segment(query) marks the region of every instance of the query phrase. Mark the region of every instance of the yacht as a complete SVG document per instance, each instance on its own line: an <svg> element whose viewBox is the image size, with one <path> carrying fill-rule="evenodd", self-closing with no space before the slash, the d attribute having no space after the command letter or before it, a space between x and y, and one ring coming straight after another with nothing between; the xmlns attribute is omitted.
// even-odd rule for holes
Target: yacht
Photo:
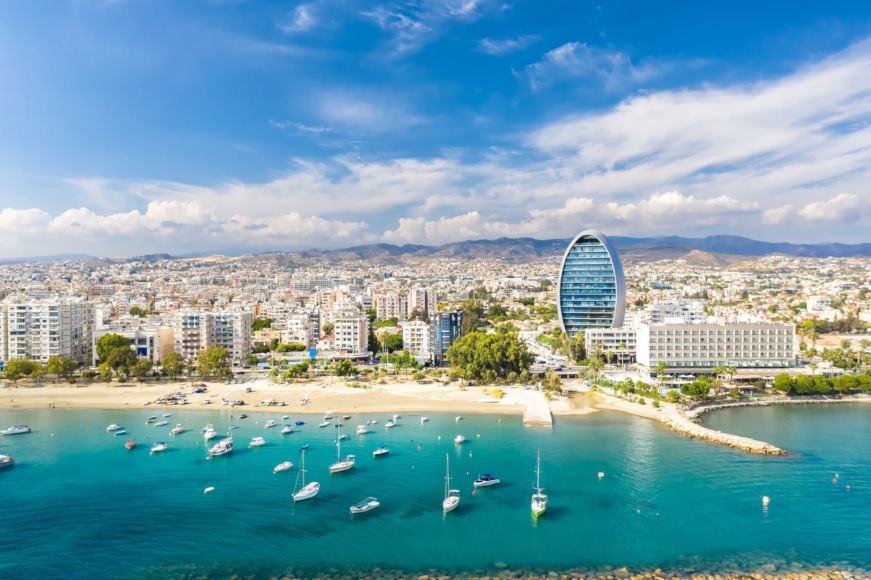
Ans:
<svg viewBox="0 0 871 580"><path fill-rule="evenodd" d="M545 513L547 506L548 496L542 493L543 489L540 485L540 449L538 453L536 475L537 475L535 488L536 492L532 495L531 506L532 512L535 517L539 517Z"/></svg>
<svg viewBox="0 0 871 580"><path fill-rule="evenodd" d="M474 487L483 487L495 485L500 483L500 480L492 474L486 473L477 478L473 483Z"/></svg>
<svg viewBox="0 0 871 580"><path fill-rule="evenodd" d="M168 421L163 420L156 423L154 423L154 427L158 427L168 425Z"/></svg>
<svg viewBox="0 0 871 580"><path fill-rule="evenodd" d="M351 506L350 511L351 514L357 514L367 512L372 510L380 506L380 504L376 498L372 497L369 497Z"/></svg>
<svg viewBox="0 0 871 580"><path fill-rule="evenodd" d="M300 473L302 480L302 488L298 491L292 494L293 501L296 502L314 498L319 492L320 487L318 482L310 482L307 486L305 483L305 452L304 448L301 452L301 466Z"/></svg>
<svg viewBox="0 0 871 580"><path fill-rule="evenodd" d="M170 434L173 435L180 434L184 432L184 428L183 428L182 424L178 424L171 430Z"/></svg>
<svg viewBox="0 0 871 580"><path fill-rule="evenodd" d="M464 443L466 439L463 435L459 434L455 437L454 443L455 441L455 444L460 444Z"/></svg>
<svg viewBox="0 0 871 580"><path fill-rule="evenodd" d="M426 416L420 418L421 425L422 424L429 421L429 420Z"/></svg>
<svg viewBox="0 0 871 580"><path fill-rule="evenodd" d="M336 446L337 450L337 462L329 466L330 473L336 473L346 471L352 469L355 464L355 455L349 455L343 460L341 459L340 442L343 437L338 435L338 429L337 432Z"/></svg>
<svg viewBox="0 0 871 580"><path fill-rule="evenodd" d="M165 442L158 442L151 448L150 452L153 453L162 452L166 450L168 446Z"/></svg>
<svg viewBox="0 0 871 580"><path fill-rule="evenodd" d="M269 420L264 424L264 428L271 428L276 426L276 424L274 420Z"/></svg>
<svg viewBox="0 0 871 580"><path fill-rule="evenodd" d="M146 424L150 424L155 422L157 418L156 416L149 416L146 420Z"/></svg>
<svg viewBox="0 0 871 580"><path fill-rule="evenodd" d="M324 428L329 426L330 425L330 421L325 421L318 425L319 428Z"/></svg>
<svg viewBox="0 0 871 580"><path fill-rule="evenodd" d="M384 427L387 428L392 428L395 426L395 422L393 420L389 420L385 423Z"/></svg>
<svg viewBox="0 0 871 580"><path fill-rule="evenodd" d="M380 457L385 456L389 454L389 449L383 446L379 446L373 453L373 457Z"/></svg>
<svg viewBox="0 0 871 580"><path fill-rule="evenodd" d="M289 425L285 424L281 430L280 432L283 436L284 435L292 433L293 430L291 425Z"/></svg>
<svg viewBox="0 0 871 580"><path fill-rule="evenodd" d="M277 473L279 472L288 470L292 468L293 466L292 462L288 461L286 461L281 463L275 467L273 473Z"/></svg>
<svg viewBox="0 0 871 580"><path fill-rule="evenodd" d="M227 437L209 449L210 456L218 456L231 453L233 449L233 440L231 437Z"/></svg>
<svg viewBox="0 0 871 580"><path fill-rule="evenodd" d="M110 424L106 429L107 432L112 432L120 430L122 428L120 425L116 424Z"/></svg>
<svg viewBox="0 0 871 580"><path fill-rule="evenodd" d="M249 442L249 447L257 447L265 445L265 439L262 437L257 436L259 437L254 437L252 438L250 444Z"/></svg>
<svg viewBox="0 0 871 580"><path fill-rule="evenodd" d="M369 432L368 428L364 425L359 425L356 430L356 434L361 435L363 435Z"/></svg>
<svg viewBox="0 0 871 580"><path fill-rule="evenodd" d="M460 491L455 489L450 489L449 460L449 456L446 452L446 466L445 489L445 495L443 501L443 513L445 514L456 509L460 501Z"/></svg>
<svg viewBox="0 0 871 580"><path fill-rule="evenodd" d="M217 434L216 430L210 424L204 433L204 439L208 441L215 438Z"/></svg>
<svg viewBox="0 0 871 580"><path fill-rule="evenodd" d="M136 441L134 438L130 438L126 441L125 445L125 449L132 450L136 445Z"/></svg>
<svg viewBox="0 0 871 580"><path fill-rule="evenodd" d="M2 469L14 466L15 462L11 456L5 455L0 455L0 469Z"/></svg>

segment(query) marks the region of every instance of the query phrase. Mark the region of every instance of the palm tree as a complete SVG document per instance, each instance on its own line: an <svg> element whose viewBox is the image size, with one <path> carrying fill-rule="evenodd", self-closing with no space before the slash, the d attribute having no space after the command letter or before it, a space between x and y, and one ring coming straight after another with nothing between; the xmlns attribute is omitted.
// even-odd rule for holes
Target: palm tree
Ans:
<svg viewBox="0 0 871 580"><path fill-rule="evenodd" d="M717 365L713 367L712 371L715 377L716 394L719 398L721 387L721 376L727 373L726 367L722 365Z"/></svg>
<svg viewBox="0 0 871 580"><path fill-rule="evenodd" d="M812 372L812 375L816 374L815 373L815 371L818 366L819 365L815 362L812 362L808 365Z"/></svg>
<svg viewBox="0 0 871 580"><path fill-rule="evenodd" d="M595 379L598 380L599 371L604 365L601 359L597 356L590 359L588 364L589 368L595 372Z"/></svg>
<svg viewBox="0 0 871 580"><path fill-rule="evenodd" d="M664 361L659 361L655 367L657 375L657 380L659 383L659 393L661 397L665 376L665 372L667 368L667 363Z"/></svg>
<svg viewBox="0 0 871 580"><path fill-rule="evenodd" d="M621 367L622 365L625 369L625 359L623 355L623 351L625 351L626 347L625 343L620 343L617 348L619 353L620 353L620 357Z"/></svg>

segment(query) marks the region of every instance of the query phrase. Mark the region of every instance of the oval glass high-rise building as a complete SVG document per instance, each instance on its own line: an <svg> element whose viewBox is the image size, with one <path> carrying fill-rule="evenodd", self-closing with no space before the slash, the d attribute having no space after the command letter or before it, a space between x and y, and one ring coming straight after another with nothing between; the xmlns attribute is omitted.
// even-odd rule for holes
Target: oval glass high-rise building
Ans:
<svg viewBox="0 0 871 580"><path fill-rule="evenodd" d="M624 275L619 256L610 241L598 231L587 230L580 233L571 243L566 251L561 265L558 286L558 316L563 331L571 338L588 328L618 328L623 325L626 296Z"/></svg>

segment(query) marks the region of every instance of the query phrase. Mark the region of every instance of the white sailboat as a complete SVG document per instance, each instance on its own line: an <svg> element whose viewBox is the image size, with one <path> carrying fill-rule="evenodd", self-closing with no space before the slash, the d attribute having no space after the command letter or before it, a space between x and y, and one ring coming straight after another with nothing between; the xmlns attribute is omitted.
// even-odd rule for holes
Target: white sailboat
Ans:
<svg viewBox="0 0 871 580"><path fill-rule="evenodd" d="M539 517L545 513L547 506L548 496L542 493L543 489L540 485L540 449L538 453L536 476L536 484L533 488L537 491L532 495L531 506L532 512L535 517Z"/></svg>
<svg viewBox="0 0 871 580"><path fill-rule="evenodd" d="M347 455L344 460L341 459L340 450L340 440L343 438L339 436L339 430L337 426L336 434L337 434L336 442L337 452L337 462L329 466L330 473L336 473L346 471L352 469L355 463L355 455Z"/></svg>
<svg viewBox="0 0 871 580"><path fill-rule="evenodd" d="M320 487L319 482L311 482L306 485L305 482L305 475L306 471L305 466L305 449L302 449L301 454L302 452L300 475L302 478L302 488L293 494L292 495L294 502L301 501L313 498L318 495Z"/></svg>
<svg viewBox="0 0 871 580"><path fill-rule="evenodd" d="M446 461L445 494L443 502L443 513L445 514L457 508L460 500L460 491L455 489L450 489L450 482L451 478L449 474L449 456L446 452Z"/></svg>

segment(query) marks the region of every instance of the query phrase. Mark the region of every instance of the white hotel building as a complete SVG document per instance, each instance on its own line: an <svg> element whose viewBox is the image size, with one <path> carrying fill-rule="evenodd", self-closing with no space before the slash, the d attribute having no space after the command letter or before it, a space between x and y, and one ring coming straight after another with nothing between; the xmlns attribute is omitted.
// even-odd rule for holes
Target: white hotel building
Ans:
<svg viewBox="0 0 871 580"><path fill-rule="evenodd" d="M51 356L65 356L73 360L84 363L91 361L91 339L94 323L94 304L86 301L63 298L38 300L9 298L0 303L0 363L19 358L28 358L34 361L46 362Z"/></svg>
<svg viewBox="0 0 871 580"><path fill-rule="evenodd" d="M669 369L708 369L719 365L740 368L784 368L795 366L795 325L764 323L728 323L724 325L673 323L651 325L643 323L637 327L637 363L652 370L661 362L665 362Z"/></svg>
<svg viewBox="0 0 871 580"><path fill-rule="evenodd" d="M233 362L240 363L252 352L252 330L253 314L249 312L241 312L181 310L174 313L173 321L174 335L174 350L187 359L196 359L200 351L210 347L222 347L226 348Z"/></svg>

